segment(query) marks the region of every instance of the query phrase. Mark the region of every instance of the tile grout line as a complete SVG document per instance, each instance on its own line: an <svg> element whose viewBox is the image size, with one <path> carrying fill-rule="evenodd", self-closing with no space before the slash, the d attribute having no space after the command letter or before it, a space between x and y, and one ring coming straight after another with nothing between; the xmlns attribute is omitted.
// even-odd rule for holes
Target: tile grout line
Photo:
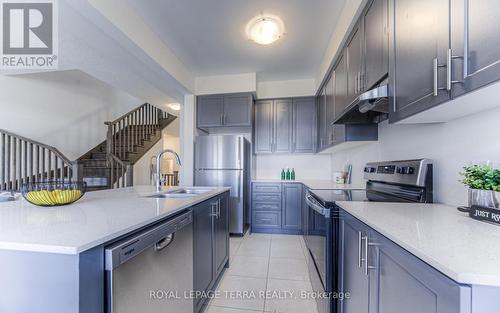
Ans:
<svg viewBox="0 0 500 313"><path fill-rule="evenodd" d="M269 249L268 259L268 263L266 277L266 282L265 293L266 295L268 290L269 274L271 258L271 254L273 242L273 235L271 235ZM266 302L267 300L265 296L264 301L263 313L266 313Z"/></svg>

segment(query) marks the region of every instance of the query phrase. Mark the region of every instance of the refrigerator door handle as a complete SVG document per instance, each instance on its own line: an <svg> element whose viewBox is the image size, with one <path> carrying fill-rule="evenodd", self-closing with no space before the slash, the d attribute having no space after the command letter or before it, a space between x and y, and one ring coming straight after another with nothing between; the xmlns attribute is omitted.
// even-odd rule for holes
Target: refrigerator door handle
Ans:
<svg viewBox="0 0 500 313"><path fill-rule="evenodd" d="M240 136L238 139L238 166L241 170L242 166L241 157L242 151L242 147L241 143L242 139Z"/></svg>
<svg viewBox="0 0 500 313"><path fill-rule="evenodd" d="M241 183L242 175L242 171L240 171L242 170L238 171L238 186L237 190L238 189L237 193L238 197L238 202L241 202L241 187L242 189Z"/></svg>

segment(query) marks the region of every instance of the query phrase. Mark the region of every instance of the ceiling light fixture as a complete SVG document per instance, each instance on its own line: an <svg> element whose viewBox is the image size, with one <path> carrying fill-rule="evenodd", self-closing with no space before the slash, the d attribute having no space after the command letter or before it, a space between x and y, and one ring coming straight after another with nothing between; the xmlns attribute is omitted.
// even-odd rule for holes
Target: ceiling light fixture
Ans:
<svg viewBox="0 0 500 313"><path fill-rule="evenodd" d="M261 15L254 18L247 24L246 31L248 38L257 43L263 45L267 45L271 44L283 36L285 31L284 24L280 18L276 16L270 15Z"/></svg>
<svg viewBox="0 0 500 313"><path fill-rule="evenodd" d="M177 111L181 110L181 105L178 103L171 103L167 105L169 108L175 111Z"/></svg>

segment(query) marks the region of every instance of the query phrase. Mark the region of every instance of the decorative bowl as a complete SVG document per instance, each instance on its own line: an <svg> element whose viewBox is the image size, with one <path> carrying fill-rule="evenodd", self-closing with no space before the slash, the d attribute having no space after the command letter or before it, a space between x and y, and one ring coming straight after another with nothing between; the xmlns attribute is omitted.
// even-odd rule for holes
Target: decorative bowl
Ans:
<svg viewBox="0 0 500 313"><path fill-rule="evenodd" d="M30 203L39 206L49 207L67 205L75 202L81 198L85 194L86 184L83 182L61 182L56 181L50 182L29 183L24 185L22 189L22 196Z"/></svg>

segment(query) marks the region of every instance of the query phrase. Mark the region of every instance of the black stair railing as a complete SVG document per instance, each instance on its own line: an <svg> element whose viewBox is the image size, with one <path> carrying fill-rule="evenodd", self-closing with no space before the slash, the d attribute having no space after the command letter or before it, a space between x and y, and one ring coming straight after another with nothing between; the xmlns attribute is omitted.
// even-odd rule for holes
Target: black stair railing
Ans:
<svg viewBox="0 0 500 313"><path fill-rule="evenodd" d="M51 181L55 180L63 182L72 180L77 172L72 170L76 163L71 161L58 150L51 146L32 140L5 130L0 129L0 191L20 191L23 184L29 183Z"/></svg>
<svg viewBox="0 0 500 313"><path fill-rule="evenodd" d="M110 187L113 188L132 186L133 182L133 168L129 161L129 155L134 152L134 148L140 145L159 129L161 119L167 118L168 114L160 109L148 103L146 103L113 121L104 123L108 126L107 132L106 151L107 159L111 172Z"/></svg>

